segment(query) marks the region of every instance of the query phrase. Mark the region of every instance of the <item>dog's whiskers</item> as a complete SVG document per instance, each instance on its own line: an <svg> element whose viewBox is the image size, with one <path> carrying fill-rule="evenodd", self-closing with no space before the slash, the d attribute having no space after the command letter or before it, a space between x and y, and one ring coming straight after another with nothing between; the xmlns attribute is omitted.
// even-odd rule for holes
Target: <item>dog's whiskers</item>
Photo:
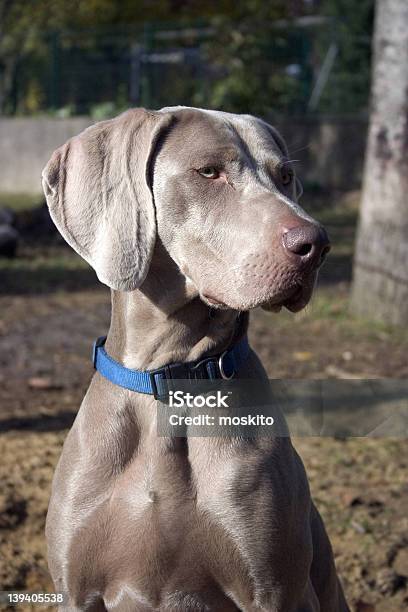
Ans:
<svg viewBox="0 0 408 612"><path fill-rule="evenodd" d="M303 151L311 147L311 143L308 144L302 147L295 149L294 150L290 152L290 156L291 155L298 152Z"/></svg>

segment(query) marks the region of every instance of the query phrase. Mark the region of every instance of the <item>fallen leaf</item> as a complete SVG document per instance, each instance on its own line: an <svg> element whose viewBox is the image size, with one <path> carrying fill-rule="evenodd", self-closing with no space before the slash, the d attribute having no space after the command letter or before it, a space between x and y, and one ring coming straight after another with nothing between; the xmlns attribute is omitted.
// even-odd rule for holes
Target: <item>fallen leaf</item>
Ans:
<svg viewBox="0 0 408 612"><path fill-rule="evenodd" d="M365 527L356 521L353 521L350 523L351 525L357 533L364 534L366 533L366 531Z"/></svg>
<svg viewBox="0 0 408 612"><path fill-rule="evenodd" d="M346 371L334 365L328 365L324 371L330 376L339 379L357 379L355 380L371 378L369 379L376 379L380 377L372 374L362 373L354 373Z"/></svg>
<svg viewBox="0 0 408 612"><path fill-rule="evenodd" d="M300 361L302 362L311 360L314 356L312 352L306 351L294 351L293 356L296 361Z"/></svg>
<svg viewBox="0 0 408 612"><path fill-rule="evenodd" d="M32 377L28 379L28 386L33 389L42 390L57 390L62 388L62 386L56 383L51 379L47 377Z"/></svg>

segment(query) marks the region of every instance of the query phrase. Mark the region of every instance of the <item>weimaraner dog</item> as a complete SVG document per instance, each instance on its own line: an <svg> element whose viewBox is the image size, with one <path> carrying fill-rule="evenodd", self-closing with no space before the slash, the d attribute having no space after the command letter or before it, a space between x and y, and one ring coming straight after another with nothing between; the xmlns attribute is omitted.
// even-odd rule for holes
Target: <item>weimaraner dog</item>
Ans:
<svg viewBox="0 0 408 612"><path fill-rule="evenodd" d="M171 106L155 112L138 108L90 127L55 151L43 173L43 184L52 218L66 241L94 268L100 280L112 289L112 321L104 349L109 358L128 370L151 371L172 364L189 364L222 354L246 335L249 310L260 305L277 313L283 306L296 313L310 300L318 269L329 248L326 231L296 203L296 182L283 140L272 126L253 116ZM334 565L331 547L320 517L311 499L305 470L287 435L256 438L196 437L158 437L155 396L125 388L96 371L66 443L54 477L46 529L50 569L56 590L68 594L62 609L92 611L206 611L343 612L348 610ZM266 381L266 372L251 350L235 377Z"/></svg>

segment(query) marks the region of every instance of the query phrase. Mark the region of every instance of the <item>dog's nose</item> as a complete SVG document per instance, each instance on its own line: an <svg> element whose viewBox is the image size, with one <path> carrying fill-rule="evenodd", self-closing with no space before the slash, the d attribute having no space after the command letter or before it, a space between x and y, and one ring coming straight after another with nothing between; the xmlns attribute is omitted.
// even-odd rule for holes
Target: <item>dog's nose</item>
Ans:
<svg viewBox="0 0 408 612"><path fill-rule="evenodd" d="M324 228L316 224L306 223L285 231L283 237L283 244L285 249L291 256L296 258L299 263L312 265L317 267L321 265L330 250L330 244L328 236Z"/></svg>

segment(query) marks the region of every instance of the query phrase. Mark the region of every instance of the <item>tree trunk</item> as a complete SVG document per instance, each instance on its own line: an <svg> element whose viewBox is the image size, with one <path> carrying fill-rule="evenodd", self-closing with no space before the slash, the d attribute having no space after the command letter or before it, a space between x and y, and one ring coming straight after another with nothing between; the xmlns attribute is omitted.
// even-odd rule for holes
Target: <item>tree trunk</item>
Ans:
<svg viewBox="0 0 408 612"><path fill-rule="evenodd" d="M369 318L402 325L408 323L408 0L377 0L374 39L374 51L372 85L372 107L365 165L362 199L354 265L354 277L352 293L352 307L355 312Z"/></svg>

